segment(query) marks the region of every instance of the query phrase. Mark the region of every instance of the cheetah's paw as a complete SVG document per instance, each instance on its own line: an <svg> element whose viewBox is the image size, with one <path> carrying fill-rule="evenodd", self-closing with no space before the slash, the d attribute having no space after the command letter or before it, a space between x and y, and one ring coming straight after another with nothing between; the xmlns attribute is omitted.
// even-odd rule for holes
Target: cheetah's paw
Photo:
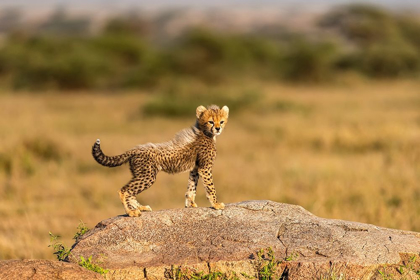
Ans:
<svg viewBox="0 0 420 280"><path fill-rule="evenodd" d="M134 209L136 210L128 210L127 213L130 217L137 217L141 216L141 211L138 209Z"/></svg>
<svg viewBox="0 0 420 280"><path fill-rule="evenodd" d="M213 208L217 210L221 210L225 208L225 207L224 203L214 203L213 206Z"/></svg>
<svg viewBox="0 0 420 280"><path fill-rule="evenodd" d="M139 207L138 205L138 210L142 211L151 212L152 210L152 209L149 205L145 205L145 206L140 205Z"/></svg>
<svg viewBox="0 0 420 280"><path fill-rule="evenodd" d="M194 202L193 202L189 203L189 204L184 207L186 208L196 208L199 206Z"/></svg>

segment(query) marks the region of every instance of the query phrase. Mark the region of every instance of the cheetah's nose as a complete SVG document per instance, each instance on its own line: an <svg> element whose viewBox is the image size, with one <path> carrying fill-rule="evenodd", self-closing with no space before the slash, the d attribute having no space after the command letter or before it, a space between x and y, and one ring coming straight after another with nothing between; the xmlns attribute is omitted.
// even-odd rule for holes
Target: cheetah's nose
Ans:
<svg viewBox="0 0 420 280"><path fill-rule="evenodd" d="M220 127L215 127L216 131L220 131Z"/></svg>

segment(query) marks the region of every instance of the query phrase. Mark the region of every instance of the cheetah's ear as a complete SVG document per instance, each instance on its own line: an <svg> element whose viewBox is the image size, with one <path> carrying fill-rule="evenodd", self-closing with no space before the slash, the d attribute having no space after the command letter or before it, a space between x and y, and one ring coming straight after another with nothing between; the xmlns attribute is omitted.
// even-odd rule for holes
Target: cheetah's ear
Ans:
<svg viewBox="0 0 420 280"><path fill-rule="evenodd" d="M196 113L197 118L200 118L203 113L207 110L204 106L200 105L198 108L197 106Z"/></svg>
<svg viewBox="0 0 420 280"><path fill-rule="evenodd" d="M229 108L227 106L223 106L221 110L223 111L226 116L226 119L229 115Z"/></svg>

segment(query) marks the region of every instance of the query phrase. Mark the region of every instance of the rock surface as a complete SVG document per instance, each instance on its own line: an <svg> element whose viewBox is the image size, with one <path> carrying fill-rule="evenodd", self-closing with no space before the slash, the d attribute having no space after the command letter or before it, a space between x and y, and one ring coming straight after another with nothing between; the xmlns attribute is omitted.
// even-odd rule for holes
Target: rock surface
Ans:
<svg viewBox="0 0 420 280"><path fill-rule="evenodd" d="M105 279L99 274L88 270L81 267L77 264L46 260L7 260L5 261L0 261L0 279L4 280L21 279L43 280L47 279L68 280L93 279Z"/></svg>
<svg viewBox="0 0 420 280"><path fill-rule="evenodd" d="M285 279L383 279L381 274L390 275L395 279L411 277L420 271L420 233L382 228L372 225L316 217L301 207L269 201L249 201L227 205L224 210L216 210L209 208L174 209L143 213L141 217L133 218L125 216L119 216L101 222L93 229L80 238L73 247L69 261L77 263L82 255L85 259L90 256L103 267L111 270L106 277L110 279L157 279L172 278L177 268L186 273L199 272L208 273L218 271L230 274L234 271L239 278L245 278L242 273L257 278L259 268L268 262L258 257L257 252L264 248L272 248L278 263L274 272ZM403 266L402 273L397 270Z"/></svg>

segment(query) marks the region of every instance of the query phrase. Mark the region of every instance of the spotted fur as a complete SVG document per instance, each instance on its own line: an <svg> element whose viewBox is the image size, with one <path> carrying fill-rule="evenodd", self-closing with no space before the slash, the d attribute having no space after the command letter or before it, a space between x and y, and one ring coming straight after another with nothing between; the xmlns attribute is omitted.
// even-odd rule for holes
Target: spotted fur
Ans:
<svg viewBox="0 0 420 280"><path fill-rule="evenodd" d="M190 172L187 190L186 194L185 207L198 207L195 202L196 190L199 178L202 177L207 197L214 209L224 209L224 203L217 203L216 192L213 181L212 168L216 155L216 136L220 135L228 120L229 109L225 105L221 110L218 106L212 105L207 108L200 106L196 109L196 121L195 125L187 129L182 130L171 140L167 142L155 144L151 143L137 146L120 155L114 156L108 156L103 153L100 147L100 140L98 139L92 147L92 154L95 160L102 165L110 167L120 166L128 161L132 175L132 179L119 191L120 198L128 215L133 217L141 215L141 211L151 211L150 206L144 206L140 205L135 196L145 190L152 186L159 171L164 171L168 173L177 173L186 171Z"/></svg>

